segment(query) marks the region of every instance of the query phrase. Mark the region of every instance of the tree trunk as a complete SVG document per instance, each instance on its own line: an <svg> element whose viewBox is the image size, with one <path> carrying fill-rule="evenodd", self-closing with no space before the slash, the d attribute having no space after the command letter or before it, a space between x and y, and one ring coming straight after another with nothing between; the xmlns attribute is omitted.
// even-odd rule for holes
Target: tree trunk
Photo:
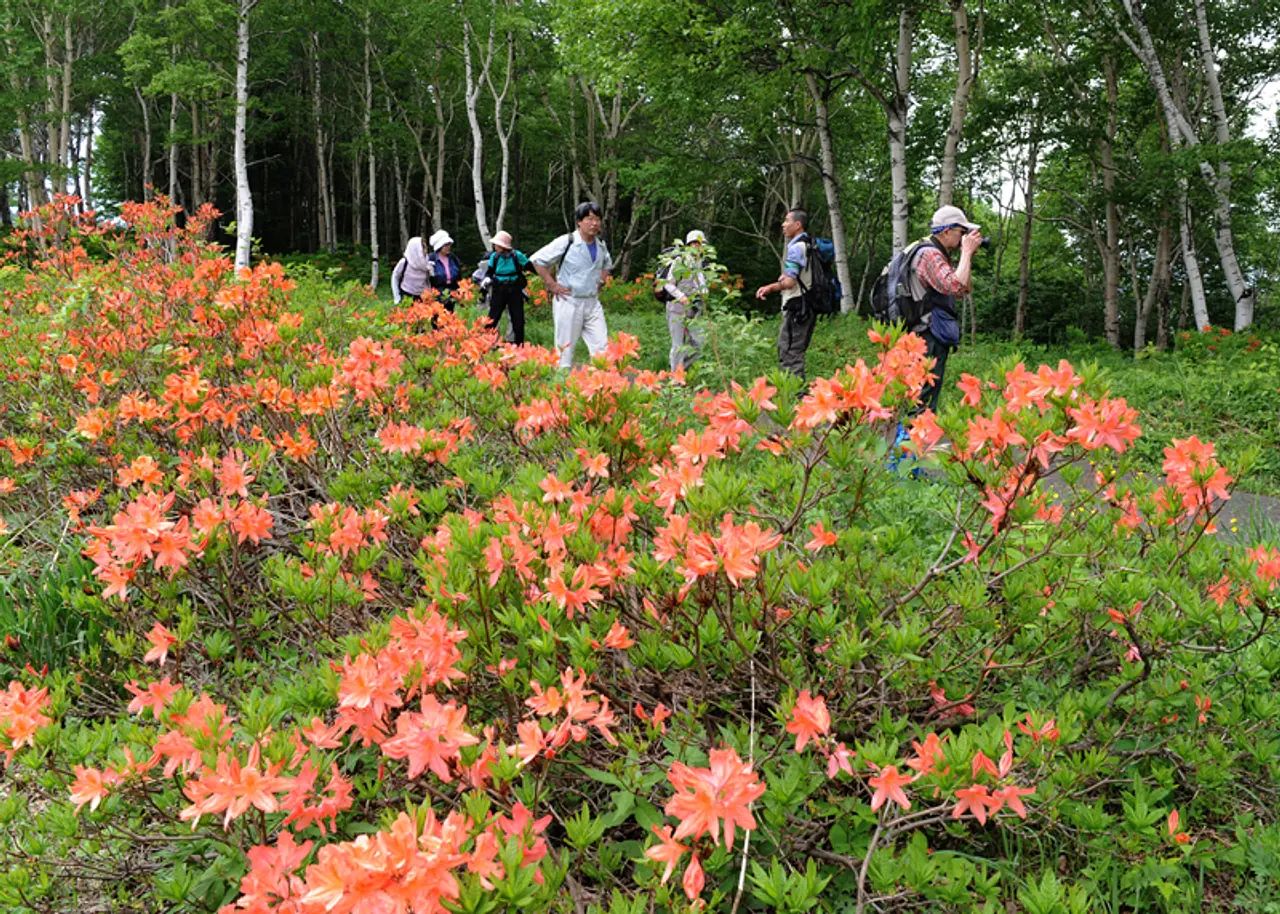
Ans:
<svg viewBox="0 0 1280 914"><path fill-rule="evenodd" d="M12 217L10 206L9 188L7 184L0 182L0 225L7 229L12 227Z"/></svg>
<svg viewBox="0 0 1280 914"><path fill-rule="evenodd" d="M486 251L493 249L488 223L483 183L483 138L478 115L478 98L483 85L488 76L489 66L492 60L494 35L493 26L491 21L487 52L482 60L481 72L477 78L474 72L471 48L473 32L469 20L464 18L463 48L464 55L465 100L468 119L472 135L472 151L471 174L473 196L477 226Z"/></svg>
<svg viewBox="0 0 1280 914"><path fill-rule="evenodd" d="M939 206L952 205L954 197L954 185L957 165L956 161L971 91L976 75L970 50L969 22L964 0L950 0L953 21L958 68L956 84L952 99L950 123L946 137L940 171Z"/></svg>
<svg viewBox="0 0 1280 914"><path fill-rule="evenodd" d="M203 202L203 185L201 175L201 144L199 110L199 101L193 101L190 108L192 133L191 154L191 182L192 186L191 205L192 211L198 210Z"/></svg>
<svg viewBox="0 0 1280 914"><path fill-rule="evenodd" d="M250 261L254 213L248 174L246 142L248 89L249 44L250 39L249 18L256 0L239 0L237 22L237 48L235 86L234 162L236 189L236 242L235 265L237 270L248 269Z"/></svg>
<svg viewBox="0 0 1280 914"><path fill-rule="evenodd" d="M1232 183L1230 163L1220 158L1216 166L1216 174L1212 182L1215 198L1216 239L1224 274L1235 303L1234 330L1239 331L1252 325L1257 291L1247 283L1239 264L1235 250L1230 201ZM1205 0L1194 0L1199 41L1206 86L1214 121L1216 144L1221 147L1231 143L1230 129L1217 70L1216 57L1208 27Z"/></svg>
<svg viewBox="0 0 1280 914"><path fill-rule="evenodd" d="M1037 116L1035 131L1029 144L1024 217L1019 264L1019 290L1016 308L1014 333L1015 339L1021 339L1025 332L1026 312L1029 296L1029 289L1031 258L1031 244L1033 231L1036 177L1037 172L1039 141L1039 119Z"/></svg>
<svg viewBox="0 0 1280 914"><path fill-rule="evenodd" d="M1119 216L1115 198L1116 172L1113 146L1116 134L1118 114L1118 84L1114 61L1109 54L1103 59L1108 107L1107 122L1104 136L1098 140L1100 154L1105 202L1105 240L1102 249L1104 281L1104 332L1108 343L1118 349L1120 345L1120 328L1118 294L1119 270Z"/></svg>
<svg viewBox="0 0 1280 914"><path fill-rule="evenodd" d="M1180 240L1186 277L1186 288L1184 298L1189 294L1197 330L1207 329L1210 325L1202 277L1197 258L1189 204L1188 183L1185 176L1179 176L1177 183L1180 230Z"/></svg>
<svg viewBox="0 0 1280 914"><path fill-rule="evenodd" d="M1247 282L1240 267L1235 249L1231 217L1230 191L1231 185L1229 167L1224 174L1222 162L1216 167L1203 156L1199 164L1200 173L1215 197L1215 241L1224 276L1235 304L1235 328L1243 329L1252 323L1256 292ZM1190 120L1175 100L1141 8L1132 0L1122 0L1127 16L1139 35L1136 42L1121 28L1122 38L1143 64L1168 121L1174 146L1202 147L1199 138ZM1231 138L1216 72L1215 56L1208 30L1203 0L1195 0L1198 33L1207 86L1215 118L1215 133L1219 145Z"/></svg>
<svg viewBox="0 0 1280 914"><path fill-rule="evenodd" d="M177 126L179 102L177 93L171 93L168 139L168 194L170 206L176 204L179 198L178 153L177 134Z"/></svg>
<svg viewBox="0 0 1280 914"><path fill-rule="evenodd" d="M841 205L839 183L837 179L834 146L829 123L829 114L826 93L820 89L815 74L811 71L805 73L808 88L815 105L816 120L822 156L822 176L835 252L836 273L842 288L841 311L846 314L854 309L852 278L849 268L845 229Z"/></svg>
<svg viewBox="0 0 1280 914"><path fill-rule="evenodd" d="M1135 324L1134 341L1134 352L1141 351L1146 345L1147 327L1152 310L1156 303L1167 298L1171 280L1171 263L1172 233L1169 223L1169 213L1165 209L1161 214L1161 219L1154 265L1146 293L1141 303Z"/></svg>
<svg viewBox="0 0 1280 914"><path fill-rule="evenodd" d="M515 40L513 32L508 32L506 38L507 50L506 73L503 90L499 93L493 83L491 69L487 74L487 80L494 102L494 119L497 138L500 146L501 162L498 198L498 211L494 226L496 231L501 231L504 227L508 205L511 165L511 139L516 125L518 114L518 95L512 95L512 111L509 125L503 126L503 106L515 83ZM491 250L491 245L486 244L486 250Z"/></svg>
<svg viewBox="0 0 1280 914"><path fill-rule="evenodd" d="M399 250L403 250L407 247L410 235L408 217L408 211L406 204L407 197L400 154L396 152L393 159L395 190L397 205L397 210L399 234Z"/></svg>
<svg viewBox="0 0 1280 914"><path fill-rule="evenodd" d="M904 7L899 18L899 33L895 72L895 93L886 109L891 170L894 254L900 251L909 244L909 192L906 157L907 121L909 106L909 87L914 25L911 12Z"/></svg>
<svg viewBox="0 0 1280 914"><path fill-rule="evenodd" d="M35 140L26 106L19 104L16 108L20 155L23 162L23 185L27 199L21 210L34 210L46 200L42 173L37 163ZM6 50L12 59L16 54L11 36L14 25L9 5L5 4L6 13L3 32ZM10 88L16 97L21 98L26 90L21 76L16 67L9 67Z"/></svg>
<svg viewBox="0 0 1280 914"><path fill-rule="evenodd" d="M330 179L326 158L328 142L322 116L322 89L319 33L312 32L310 38L311 66L312 122L317 168L317 180L319 236L319 245L333 254L336 244L336 228L329 185Z"/></svg>
<svg viewBox="0 0 1280 914"><path fill-rule="evenodd" d="M363 157L361 148L357 146L354 152L354 161L352 171L352 190L354 201L352 212L352 241L354 248L358 249L363 243L364 180L362 176L362 167Z"/></svg>
<svg viewBox="0 0 1280 914"><path fill-rule="evenodd" d="M152 134L149 107L149 103L136 86L135 93L142 112L144 127L142 177L143 199L148 202L152 199L154 190L154 176L152 158Z"/></svg>
<svg viewBox="0 0 1280 914"><path fill-rule="evenodd" d="M91 102L88 108L87 122L84 140L85 144L83 160L84 166L82 183L83 189L82 196L83 206L87 211L93 208L93 196L92 175L95 129L95 105ZM149 147L144 154L149 167L150 157ZM149 143L149 130L147 139Z"/></svg>
<svg viewBox="0 0 1280 914"><path fill-rule="evenodd" d="M364 130L367 146L368 160L369 211L371 254L371 271L370 288L376 291L379 280L379 243L376 157L372 133L373 87L371 64L373 50L370 34L370 15L366 9L365 20L364 64L363 69L365 98L364 115Z"/></svg>

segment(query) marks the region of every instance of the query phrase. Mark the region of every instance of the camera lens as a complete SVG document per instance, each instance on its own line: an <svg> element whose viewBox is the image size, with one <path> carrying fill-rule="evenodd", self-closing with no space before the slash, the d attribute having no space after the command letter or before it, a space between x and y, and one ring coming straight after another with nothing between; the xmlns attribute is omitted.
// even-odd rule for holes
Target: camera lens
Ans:
<svg viewBox="0 0 1280 914"><path fill-rule="evenodd" d="M985 249L989 249L991 245L992 241L989 237L984 237L981 241L979 247Z"/></svg>

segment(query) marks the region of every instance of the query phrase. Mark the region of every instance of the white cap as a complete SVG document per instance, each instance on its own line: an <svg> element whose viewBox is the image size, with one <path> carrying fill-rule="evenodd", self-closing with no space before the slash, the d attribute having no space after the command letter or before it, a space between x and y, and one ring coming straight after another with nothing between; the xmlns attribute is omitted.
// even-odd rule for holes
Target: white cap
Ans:
<svg viewBox="0 0 1280 914"><path fill-rule="evenodd" d="M706 243L706 238L703 232L695 229L690 231L686 236L685 241L686 244L692 244L696 242Z"/></svg>
<svg viewBox="0 0 1280 914"><path fill-rule="evenodd" d="M496 233L492 238L492 242L494 246L501 247L509 250L513 248L513 241L512 236L505 230Z"/></svg>
<svg viewBox="0 0 1280 914"><path fill-rule="evenodd" d="M931 222L931 228L935 231L949 227L958 225L970 230L977 230L981 226L968 221L964 213L958 206L943 206L934 213Z"/></svg>
<svg viewBox="0 0 1280 914"><path fill-rule="evenodd" d="M439 230L430 236L429 243L433 251L438 251L446 245L454 243L451 237L445 230Z"/></svg>

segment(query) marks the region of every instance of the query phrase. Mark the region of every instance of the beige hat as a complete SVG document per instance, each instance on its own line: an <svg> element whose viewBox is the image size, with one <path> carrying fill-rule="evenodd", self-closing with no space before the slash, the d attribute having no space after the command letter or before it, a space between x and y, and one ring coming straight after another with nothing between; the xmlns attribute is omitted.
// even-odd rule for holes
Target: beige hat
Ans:
<svg viewBox="0 0 1280 914"><path fill-rule="evenodd" d="M514 247L512 236L505 230L496 233L492 238L492 242L494 246L504 248L509 250Z"/></svg>
<svg viewBox="0 0 1280 914"><path fill-rule="evenodd" d="M685 241L686 244L692 244L696 242L706 243L706 238L703 232L695 229L690 231L686 236Z"/></svg>
<svg viewBox="0 0 1280 914"><path fill-rule="evenodd" d="M934 232L954 226L960 226L972 231L981 228L978 224L970 223L961 209L955 206L943 206L935 212L931 221L931 228Z"/></svg>

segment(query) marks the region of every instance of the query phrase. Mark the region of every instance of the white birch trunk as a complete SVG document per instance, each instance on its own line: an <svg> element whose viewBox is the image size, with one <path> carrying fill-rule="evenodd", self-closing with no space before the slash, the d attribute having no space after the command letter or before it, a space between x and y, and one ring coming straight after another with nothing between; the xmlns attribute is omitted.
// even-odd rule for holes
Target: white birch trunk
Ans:
<svg viewBox="0 0 1280 914"><path fill-rule="evenodd" d="M235 84L234 165L236 187L236 243L235 266L237 270L249 268L253 226L253 205L249 183L246 145L249 49L250 36L249 27L249 17L256 0L239 0L237 22L237 50Z"/></svg>
<svg viewBox="0 0 1280 914"><path fill-rule="evenodd" d="M951 0L951 4L958 67L956 84L952 99L950 123L946 137L940 169L939 207L953 204L958 150L960 144L970 96L975 77L970 46L969 22L964 0Z"/></svg>
<svg viewBox="0 0 1280 914"><path fill-rule="evenodd" d="M474 73L471 49L471 40L474 33L469 21L464 18L463 48L464 52L465 100L467 114L472 134L472 165L471 169L473 196L478 230L486 250L492 250L491 234L488 224L483 183L483 137L479 121L477 106L478 98L484 82L487 78L493 52L493 27L491 23L487 52L483 60L481 72L478 79Z"/></svg>
<svg viewBox="0 0 1280 914"><path fill-rule="evenodd" d="M1252 323L1256 291L1248 284L1240 267L1235 248L1231 217L1229 169L1224 179L1221 162L1217 168L1205 158L1201 158L1198 169L1215 196L1215 241L1224 276L1235 304L1235 328L1243 329ZM1126 12L1139 37L1136 42L1122 28L1119 34L1143 64L1168 121L1173 146L1202 147L1193 126L1175 101L1142 11L1133 0L1121 0ZM1204 14L1204 0L1196 0L1197 21L1202 57L1206 62L1206 80L1211 86L1217 84L1216 64ZM1216 102L1210 101L1215 110L1215 131L1220 143L1224 132L1229 141L1229 126L1225 121L1225 112L1219 86ZM1223 119L1217 122L1217 110L1221 106ZM1195 291L1193 286L1192 297L1194 303Z"/></svg>
<svg viewBox="0 0 1280 914"><path fill-rule="evenodd" d="M815 105L816 120L822 158L822 176L831 227L837 276L841 284L842 291L840 307L843 314L854 310L853 288L848 262L846 236L840 197L840 189L836 174L836 167L833 141L830 130L827 98L820 88L814 72L806 72L806 79L809 91Z"/></svg>
<svg viewBox="0 0 1280 914"><path fill-rule="evenodd" d="M178 201L179 182L178 177L178 162L177 125L179 101L176 93L172 93L170 97L170 110L168 140L168 194L170 206Z"/></svg>
<svg viewBox="0 0 1280 914"><path fill-rule="evenodd" d="M914 25L911 12L904 8L900 14L898 47L896 58L894 95L885 107L888 125L892 195L892 227L894 253L903 250L909 242L909 194L906 155L910 76Z"/></svg>
<svg viewBox="0 0 1280 914"><path fill-rule="evenodd" d="M1230 164L1224 160L1218 160L1213 186L1216 201L1215 214L1217 247L1229 288L1235 301L1234 330L1239 331L1252 325L1256 294L1243 275L1235 252L1230 199L1232 182ZM1231 143L1230 129L1217 70L1216 58L1208 26L1205 0L1194 0L1199 41L1207 92L1214 121L1216 143L1221 147Z"/></svg>
<svg viewBox="0 0 1280 914"><path fill-rule="evenodd" d="M508 202L510 178L510 140L515 128L518 116L518 96L512 96L512 112L509 124L503 125L503 108L505 100L511 92L515 77L515 48L514 33L508 32L506 37L507 49L506 74L502 91L498 92L493 82L491 72L486 76L494 102L494 117L496 132L500 147L501 159L498 211L494 226L495 232L503 229ZM486 242L486 250L491 250L491 246Z"/></svg>

